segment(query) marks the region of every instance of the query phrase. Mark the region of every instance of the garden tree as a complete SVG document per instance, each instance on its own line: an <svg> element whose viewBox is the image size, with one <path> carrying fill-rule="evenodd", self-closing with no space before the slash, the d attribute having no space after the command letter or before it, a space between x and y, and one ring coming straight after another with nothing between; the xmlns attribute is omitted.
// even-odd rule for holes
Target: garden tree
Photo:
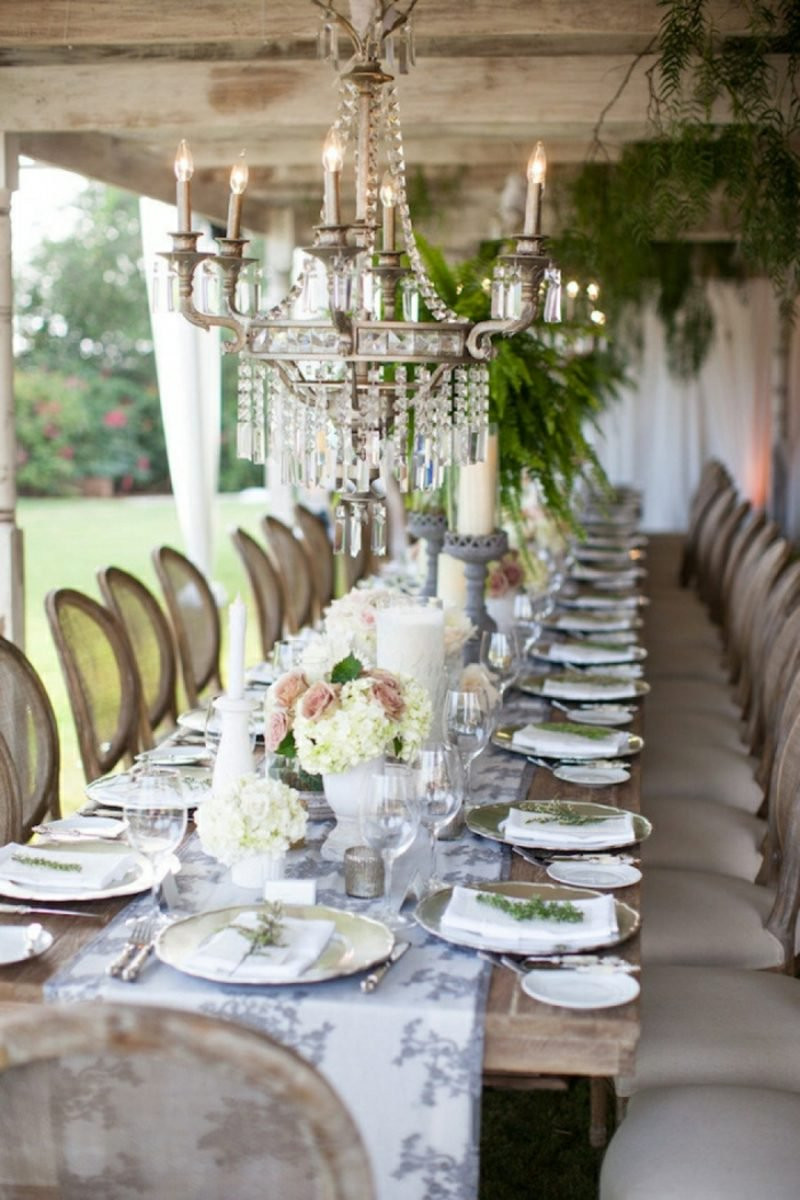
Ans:
<svg viewBox="0 0 800 1200"><path fill-rule="evenodd" d="M70 233L60 240L46 238L16 279L16 335L21 346L17 359L15 386L19 451L18 480L21 492L60 493L76 489L87 476L108 479L118 492L136 489L163 490L168 487L168 472L155 369L138 215L138 198L131 193L91 183L76 198L77 219ZM235 381L226 369L223 379L223 459L220 482L223 489L261 481L258 470L234 458Z"/></svg>

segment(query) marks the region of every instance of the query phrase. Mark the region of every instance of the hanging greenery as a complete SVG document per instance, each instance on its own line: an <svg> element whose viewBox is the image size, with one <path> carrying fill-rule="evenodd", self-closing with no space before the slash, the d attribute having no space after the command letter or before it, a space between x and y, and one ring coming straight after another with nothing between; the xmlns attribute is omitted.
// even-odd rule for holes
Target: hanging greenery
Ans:
<svg viewBox="0 0 800 1200"><path fill-rule="evenodd" d="M513 516L519 512L520 489L526 473L538 481L546 504L555 513L569 520L569 500L575 480L587 471L599 479L603 476L592 447L585 437L586 422L593 422L623 382L624 373L613 349L595 336L598 330L576 329L592 346L579 355L570 347L561 328L541 325L532 332L495 340L496 354L490 363L490 419L498 425L501 501ZM455 313L475 323L490 318L489 280L502 242L483 243L477 256L451 269L440 252L418 236L418 243L428 271L440 296Z"/></svg>
<svg viewBox="0 0 800 1200"><path fill-rule="evenodd" d="M736 7L746 15L747 36L723 36L714 19L720 9L709 0L660 0L663 16L655 44L648 49L657 56L649 71L651 140L626 146L618 163L603 161L602 117L598 123L591 158L568 191L565 235L552 246L565 271L602 279L605 311L614 313L653 297L666 326L673 370L690 375L700 367L713 335L713 320L702 284L708 277L735 278L751 272L769 276L785 309L791 308L800 287L800 95L797 84L800 55L800 4L795 0L740 0ZM730 238L720 242L680 241L681 235L710 223L733 230Z"/></svg>

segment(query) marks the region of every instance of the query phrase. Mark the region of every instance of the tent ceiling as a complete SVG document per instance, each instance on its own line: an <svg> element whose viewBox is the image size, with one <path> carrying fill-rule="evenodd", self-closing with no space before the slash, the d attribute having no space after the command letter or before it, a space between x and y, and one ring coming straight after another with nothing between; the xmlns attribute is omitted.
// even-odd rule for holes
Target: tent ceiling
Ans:
<svg viewBox="0 0 800 1200"><path fill-rule="evenodd" d="M335 104L335 76L330 66L315 59L315 41L319 12L308 0L103 0L0 0L0 122L7 133L18 134L21 153L170 202L174 200L172 161L178 139L186 136L195 158L194 208L222 222L227 208L227 176L234 157L245 147L252 174L245 209L245 225L255 232L267 231L274 209L294 206L305 230L319 212L321 179L320 150ZM490 212L509 173L523 171L532 142L543 138L554 171L582 161L604 109L603 139L610 153L646 132L648 54L663 11L654 0L419 0L415 14L419 64L398 82L408 163L423 167L429 180L460 178L459 195L470 197L472 217ZM744 32L742 10L719 0L719 28L726 33Z"/></svg>

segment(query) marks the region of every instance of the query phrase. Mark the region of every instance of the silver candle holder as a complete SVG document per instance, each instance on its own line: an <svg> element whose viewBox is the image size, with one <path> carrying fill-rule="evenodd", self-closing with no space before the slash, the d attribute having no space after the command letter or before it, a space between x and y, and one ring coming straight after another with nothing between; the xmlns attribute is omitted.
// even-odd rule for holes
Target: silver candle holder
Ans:
<svg viewBox="0 0 800 1200"><path fill-rule="evenodd" d="M493 631L498 627L486 610L485 599L485 582L489 562L501 558L508 548L508 536L504 530L496 530L487 535L462 534L447 530L443 545L444 553L463 562L466 586L466 599L465 610L477 632L467 643L464 649L464 663L478 661L481 634L486 630Z"/></svg>

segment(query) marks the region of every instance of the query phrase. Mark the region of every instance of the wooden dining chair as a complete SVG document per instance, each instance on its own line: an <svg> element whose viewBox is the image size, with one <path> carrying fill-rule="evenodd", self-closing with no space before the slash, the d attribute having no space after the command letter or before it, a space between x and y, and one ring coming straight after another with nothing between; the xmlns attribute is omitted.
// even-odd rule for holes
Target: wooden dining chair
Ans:
<svg viewBox="0 0 800 1200"><path fill-rule="evenodd" d="M19 782L15 765L10 750L1 733L0 736L0 845L26 840L22 825L22 805Z"/></svg>
<svg viewBox="0 0 800 1200"><path fill-rule="evenodd" d="M287 633L295 634L312 621L315 594L310 560L306 549L287 524L272 515L266 515L261 522L263 536L277 566L284 585L284 619Z"/></svg>
<svg viewBox="0 0 800 1200"><path fill-rule="evenodd" d="M332 543L325 522L322 517L301 504L297 504L294 509L295 519L307 546L311 564L317 603L320 616L333 598L335 581L335 562Z"/></svg>
<svg viewBox="0 0 800 1200"><path fill-rule="evenodd" d="M60 760L58 731L52 703L38 674L25 654L11 641L0 637L0 731L14 763L20 794L20 817L23 841L29 837L34 826L48 817L59 818L61 814L59 783Z"/></svg>
<svg viewBox="0 0 800 1200"><path fill-rule="evenodd" d="M153 551L152 558L170 618L177 648L183 686L189 706L196 707L204 690L209 688L217 692L222 690L220 667L221 626L218 608L209 584L202 572L184 555L172 547L160 546Z"/></svg>
<svg viewBox="0 0 800 1200"><path fill-rule="evenodd" d="M147 722L153 735L164 723L170 728L175 727L177 716L176 682L177 672L174 642L168 621L155 596L137 577L119 567L112 566L98 569L97 580L103 599L122 625L130 643L134 664L139 675Z"/></svg>
<svg viewBox="0 0 800 1200"><path fill-rule="evenodd" d="M284 619L284 591L282 581L270 557L260 545L244 529L236 528L229 534L247 575L258 620L262 658L268 660L275 643L281 637Z"/></svg>
<svg viewBox="0 0 800 1200"><path fill-rule="evenodd" d="M261 1196L285 1200L374 1200L371 1172L358 1129L335 1091L315 1068L290 1049L246 1026L201 1015L145 1005L92 1004L36 1007L37 1012L8 1017L0 1027L0 1196L33 1196L55 1200L125 1200L133 1195L178 1200L217 1200Z"/></svg>
<svg viewBox="0 0 800 1200"><path fill-rule="evenodd" d="M72 589L57 589L47 594L45 605L49 624L55 642L73 716L85 778L89 782L111 771L121 761L130 762L139 751L153 746L152 736L145 720L138 673L132 660L129 642L117 618L102 604L82 592Z"/></svg>

